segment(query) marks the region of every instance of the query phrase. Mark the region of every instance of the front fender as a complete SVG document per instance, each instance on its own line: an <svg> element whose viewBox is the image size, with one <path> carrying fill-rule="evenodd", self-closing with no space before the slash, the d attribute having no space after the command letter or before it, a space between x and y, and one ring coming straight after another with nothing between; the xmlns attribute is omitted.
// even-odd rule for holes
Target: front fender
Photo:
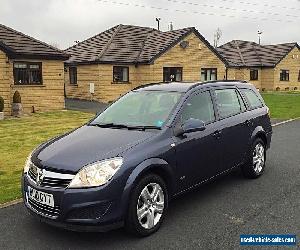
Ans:
<svg viewBox="0 0 300 250"><path fill-rule="evenodd" d="M129 176L125 185L121 200L122 204L122 207L128 207L128 203L132 189L135 187L137 181L141 176L147 172L151 171L153 169L163 172L165 177L167 177L167 182L169 194L171 194L174 189L174 177L173 171L174 171L168 162L160 158L151 158L144 161L137 166L136 166L132 172Z"/></svg>

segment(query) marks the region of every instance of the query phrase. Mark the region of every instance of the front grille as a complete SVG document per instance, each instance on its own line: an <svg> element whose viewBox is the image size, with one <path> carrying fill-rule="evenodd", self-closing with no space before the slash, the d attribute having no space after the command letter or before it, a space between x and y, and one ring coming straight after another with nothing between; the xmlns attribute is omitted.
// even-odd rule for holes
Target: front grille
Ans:
<svg viewBox="0 0 300 250"><path fill-rule="evenodd" d="M58 188L66 188L70 183L74 176L74 175L67 174L63 174L55 172L44 170L37 167L32 163L31 164L28 173L29 178L37 185L41 187Z"/></svg>
<svg viewBox="0 0 300 250"><path fill-rule="evenodd" d="M37 176L37 168L32 164L31 164L29 169L28 174L31 179L35 181Z"/></svg>
<svg viewBox="0 0 300 250"><path fill-rule="evenodd" d="M60 188L66 188L69 184L71 181L71 179L61 179L48 177L44 177L44 178L41 184L42 187Z"/></svg>
<svg viewBox="0 0 300 250"><path fill-rule="evenodd" d="M29 198L28 197L27 203L28 201L29 206L38 213L45 216L50 217L51 217L55 218L59 216L60 210L59 206L56 206L52 207L47 205L41 204Z"/></svg>

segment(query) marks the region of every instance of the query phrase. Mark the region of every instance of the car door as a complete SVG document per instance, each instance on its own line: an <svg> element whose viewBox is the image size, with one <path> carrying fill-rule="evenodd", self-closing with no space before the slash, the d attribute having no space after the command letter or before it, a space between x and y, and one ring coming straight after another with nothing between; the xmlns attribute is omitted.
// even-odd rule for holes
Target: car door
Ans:
<svg viewBox="0 0 300 250"><path fill-rule="evenodd" d="M177 165L177 177L179 182L178 191L186 189L216 174L219 164L219 150L218 141L213 134L215 130L215 125L216 117L212 97L210 91L204 91L202 92L197 92L191 95L184 103L176 121L177 126L182 125L187 120L191 118L202 120L205 124L205 130L190 133L186 133L182 136L174 137Z"/></svg>
<svg viewBox="0 0 300 250"><path fill-rule="evenodd" d="M251 130L252 122L249 118L246 108L245 104L240 94L236 88L232 87L227 87L223 88L218 88L214 90L214 95L216 103L217 108L219 129L217 132L219 134L219 138L221 157L221 162L219 170L221 172L225 171L242 163L247 153L249 141Z"/></svg>

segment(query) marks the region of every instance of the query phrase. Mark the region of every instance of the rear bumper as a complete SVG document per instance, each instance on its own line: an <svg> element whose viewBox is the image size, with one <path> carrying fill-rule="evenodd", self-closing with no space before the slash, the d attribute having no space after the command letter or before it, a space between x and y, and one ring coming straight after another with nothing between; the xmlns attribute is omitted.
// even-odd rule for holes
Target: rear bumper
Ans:
<svg viewBox="0 0 300 250"><path fill-rule="evenodd" d="M85 189L57 189L41 187L32 182L25 174L22 178L22 193L25 206L29 211L30 213L41 221L54 226L75 231L106 231L123 226L123 218L125 209L122 204L121 200L122 194L122 187L117 188L113 185L105 185L101 187ZM29 198L28 193L28 186L40 191L51 194L53 195L55 207L54 208L49 206L40 204ZM111 186L115 188L112 190Z"/></svg>

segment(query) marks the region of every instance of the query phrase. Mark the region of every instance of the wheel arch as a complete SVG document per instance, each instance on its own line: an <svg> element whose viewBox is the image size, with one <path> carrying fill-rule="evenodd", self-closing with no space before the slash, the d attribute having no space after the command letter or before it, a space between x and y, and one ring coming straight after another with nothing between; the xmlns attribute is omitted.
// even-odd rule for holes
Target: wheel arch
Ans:
<svg viewBox="0 0 300 250"><path fill-rule="evenodd" d="M253 144L254 140L257 140L255 139L260 138L264 143L266 147L267 145L267 138L266 133L262 126L257 126L259 127L256 127L251 136L251 145Z"/></svg>
<svg viewBox="0 0 300 250"><path fill-rule="evenodd" d="M122 199L122 204L126 207L128 207L128 201L130 197L131 193L133 189L141 178L146 175L152 173L159 175L165 182L167 186L169 199L172 195L173 191L175 187L174 174L173 172L174 170L170 164L166 161L160 158L151 158L144 161L134 168L134 169L131 173L128 178L123 192Z"/></svg>

